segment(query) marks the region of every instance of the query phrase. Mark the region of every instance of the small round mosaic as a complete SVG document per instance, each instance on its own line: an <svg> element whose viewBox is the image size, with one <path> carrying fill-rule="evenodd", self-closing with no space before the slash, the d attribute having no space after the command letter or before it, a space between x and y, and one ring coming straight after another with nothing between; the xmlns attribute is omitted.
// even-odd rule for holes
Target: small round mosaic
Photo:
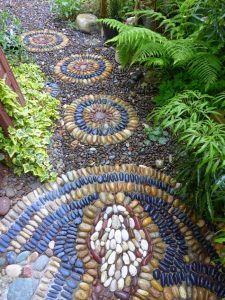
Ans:
<svg viewBox="0 0 225 300"><path fill-rule="evenodd" d="M50 30L45 29L43 30L36 30L27 32L23 34L21 38L24 44L24 46L28 51L33 52L44 52L56 50L64 48L68 43L69 41L67 37L63 34L62 33Z"/></svg>
<svg viewBox="0 0 225 300"><path fill-rule="evenodd" d="M0 266L2 277L13 276L6 296L8 300L32 299L89 300L148 300L152 299L169 300L218 300L225 297L225 276L224 267L219 263L217 251L213 244L213 233L212 228L207 227L204 220L198 220L195 216L175 195L175 181L170 177L145 166L125 165L117 165L88 168L70 172L57 178L56 183L48 183L34 191L17 203L0 223Z"/></svg>
<svg viewBox="0 0 225 300"><path fill-rule="evenodd" d="M112 70L112 64L107 60L101 56L97 55L89 54L82 55L76 54L78 55L73 55L62 60L55 66L55 74L62 80L68 82L74 83L91 84L97 81L102 80L108 77Z"/></svg>
<svg viewBox="0 0 225 300"><path fill-rule="evenodd" d="M138 118L136 113L130 104L114 96L102 95L88 95L73 101L72 104L67 107L65 113L65 126L66 128L74 138L84 143L97 145L112 144L124 141L131 136L138 124Z"/></svg>

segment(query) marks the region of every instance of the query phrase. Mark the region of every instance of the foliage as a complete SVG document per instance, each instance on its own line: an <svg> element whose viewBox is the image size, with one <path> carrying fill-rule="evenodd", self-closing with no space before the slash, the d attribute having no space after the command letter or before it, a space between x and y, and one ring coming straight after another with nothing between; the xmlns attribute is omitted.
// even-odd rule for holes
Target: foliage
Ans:
<svg viewBox="0 0 225 300"><path fill-rule="evenodd" d="M200 81L199 85L204 86L206 92L216 81L221 70L221 61L217 56L209 52L209 50L205 47L201 47L191 39L184 39L170 40L158 33L146 28L135 27L123 24L115 20L107 19L101 21L106 24L107 24L113 28L115 28L119 31L119 35L109 41L116 43L119 56L122 65L138 63L143 64L147 67L155 67L175 73L181 70L187 72L191 77Z"/></svg>
<svg viewBox="0 0 225 300"><path fill-rule="evenodd" d="M60 17L68 19L69 18L75 18L82 10L82 4L86 1L84 0L51 0L51 11L54 12Z"/></svg>
<svg viewBox="0 0 225 300"><path fill-rule="evenodd" d="M179 178L183 183L182 194L187 196L191 203L201 215L207 213L213 219L215 215L220 215L221 208L225 206L224 196L225 190L225 185L221 180L225 173L225 125L216 123L209 116L213 114L218 114L217 109L218 100L223 108L225 104L221 101L222 97L218 98L192 91L186 91L181 94L178 94L171 99L163 106L155 109L151 116L155 121L157 125L160 121L160 126L164 129L170 128L173 135L177 136L180 143L179 147L177 151Z"/></svg>
<svg viewBox="0 0 225 300"><path fill-rule="evenodd" d="M20 60L21 60L24 55L25 55L25 51L23 47L22 48L22 43L20 39L20 35L22 32L22 28L19 19L15 18L10 12L6 11L1 11L0 9L0 45L2 48L4 52L11 61Z"/></svg>
<svg viewBox="0 0 225 300"><path fill-rule="evenodd" d="M147 139L144 143L146 144L144 145L149 145L153 142L157 142L162 145L164 145L168 142L169 138L168 137L169 135L167 131L163 131L160 127L152 127L148 126L144 129Z"/></svg>
<svg viewBox="0 0 225 300"><path fill-rule="evenodd" d="M225 228L224 228L220 230L217 235L215 239L214 238L214 242L221 245L220 251L221 249L222 251L223 257L221 257L221 261L223 265L225 262L225 246L224 248L225 240ZM225 219L220 220L224 223L225 223Z"/></svg>
<svg viewBox="0 0 225 300"><path fill-rule="evenodd" d="M51 170L51 166L49 160L47 150L53 130L54 122L58 117L57 107L59 102L48 94L43 92L44 84L44 78L38 66L33 64L21 64L20 66L13 68L14 73L26 100L26 107L21 107L17 101L17 95L2 81L0 81L0 97L5 109L9 115L13 117L14 123L14 127L9 127L9 136L6 138L0 128L0 150L4 153L6 153L5 158L6 162L10 164L14 167L15 173L19 175L23 172L30 172L44 181L55 175Z"/></svg>

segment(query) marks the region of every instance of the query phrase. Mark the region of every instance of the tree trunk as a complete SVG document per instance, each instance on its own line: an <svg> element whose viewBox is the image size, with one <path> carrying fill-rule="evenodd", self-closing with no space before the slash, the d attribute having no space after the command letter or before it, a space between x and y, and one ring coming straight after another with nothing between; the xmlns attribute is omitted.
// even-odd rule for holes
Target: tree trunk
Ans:
<svg viewBox="0 0 225 300"><path fill-rule="evenodd" d="M108 14L108 5L107 0L100 0L101 7L100 12L100 17L103 18L107 18Z"/></svg>

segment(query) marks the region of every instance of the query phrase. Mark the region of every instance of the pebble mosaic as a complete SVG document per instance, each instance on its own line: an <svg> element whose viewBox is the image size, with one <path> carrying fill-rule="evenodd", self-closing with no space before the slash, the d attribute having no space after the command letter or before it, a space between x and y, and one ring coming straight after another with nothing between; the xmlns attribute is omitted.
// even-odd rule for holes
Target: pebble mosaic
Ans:
<svg viewBox="0 0 225 300"><path fill-rule="evenodd" d="M83 55L75 54L60 61L55 67L55 73L59 79L67 82L74 83L91 84L97 81L102 80L108 77L112 70L112 64L107 60L103 57L98 55L92 54L85 54Z"/></svg>
<svg viewBox="0 0 225 300"><path fill-rule="evenodd" d="M24 33L21 38L24 44L24 46L28 51L33 52L45 52L62 49L63 48L68 45L69 41L69 39L63 34L62 33L46 29L42 30L35 30Z"/></svg>
<svg viewBox="0 0 225 300"><path fill-rule="evenodd" d="M2 274L13 277L9 288L7 299L35 299L102 300L106 299L135 300L163 299L212 300L225 298L225 272L218 259L218 254L212 242L213 234L212 228L202 220L197 220L193 213L176 197L175 181L170 177L149 167L130 165L117 165L88 168L70 172L57 178L56 182L46 184L26 196L14 206L0 223L0 254Z"/></svg>
<svg viewBox="0 0 225 300"><path fill-rule="evenodd" d="M114 96L102 95L88 95L73 101L71 105L67 106L64 119L66 128L74 138L84 143L91 144L100 145L117 143L123 141L131 136L138 124L138 118L135 111L130 104Z"/></svg>

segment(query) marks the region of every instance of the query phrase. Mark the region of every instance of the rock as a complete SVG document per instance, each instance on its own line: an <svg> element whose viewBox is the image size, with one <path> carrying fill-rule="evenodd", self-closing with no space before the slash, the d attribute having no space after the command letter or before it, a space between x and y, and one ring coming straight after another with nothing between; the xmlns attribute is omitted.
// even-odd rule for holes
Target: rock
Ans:
<svg viewBox="0 0 225 300"><path fill-rule="evenodd" d="M116 230L115 233L115 239L118 244L120 244L122 242L122 238L121 231L120 230Z"/></svg>
<svg viewBox="0 0 225 300"><path fill-rule="evenodd" d="M108 264L114 264L116 259L116 253L114 250L109 257L108 262Z"/></svg>
<svg viewBox="0 0 225 300"><path fill-rule="evenodd" d="M146 240L142 239L141 242L141 247L143 251L147 251L148 249L148 242Z"/></svg>
<svg viewBox="0 0 225 300"><path fill-rule="evenodd" d="M115 273L115 264L112 264L109 269L108 273L109 277L112 277Z"/></svg>
<svg viewBox="0 0 225 300"><path fill-rule="evenodd" d="M17 256L15 252L13 251L9 251L11 252L8 252L6 256L8 264L10 265L11 264L15 264L16 262L16 258Z"/></svg>
<svg viewBox="0 0 225 300"><path fill-rule="evenodd" d="M50 241L48 247L49 245L49 248L53 250L55 245L55 241Z"/></svg>
<svg viewBox="0 0 225 300"><path fill-rule="evenodd" d="M158 160L155 160L155 164L156 168L161 169L164 167L164 160L160 159L156 159Z"/></svg>
<svg viewBox="0 0 225 300"><path fill-rule="evenodd" d="M12 265L8 265L6 268L6 273L9 277L16 278L14 277L19 277L22 271L22 266L21 266L17 264L10 264Z"/></svg>
<svg viewBox="0 0 225 300"><path fill-rule="evenodd" d="M30 257L29 255L27 262L28 260L28 264L29 263L36 261L36 259L37 259L39 255L38 252L34 252L32 253L31 253Z"/></svg>
<svg viewBox="0 0 225 300"><path fill-rule="evenodd" d="M124 241L128 241L129 239L129 235L126 229L122 229L122 240Z"/></svg>
<svg viewBox="0 0 225 300"><path fill-rule="evenodd" d="M35 279L29 279L19 278L15 280L10 284L8 293L7 298L7 300L22 300L20 299L26 300L30 300L32 297L34 293L37 288L39 280Z"/></svg>
<svg viewBox="0 0 225 300"><path fill-rule="evenodd" d="M114 279L113 279L110 285L110 288L109 288L111 292L115 292L117 289L117 281Z"/></svg>
<svg viewBox="0 0 225 300"><path fill-rule="evenodd" d="M4 257L0 257L0 268L4 266L6 262L6 259Z"/></svg>
<svg viewBox="0 0 225 300"><path fill-rule="evenodd" d="M48 257L45 255L41 255L35 262L33 265L33 269L37 271L41 271L45 268L49 261L49 257Z"/></svg>
<svg viewBox="0 0 225 300"><path fill-rule="evenodd" d="M129 265L130 264L130 260L128 254L127 253L123 253L123 261L125 265Z"/></svg>
<svg viewBox="0 0 225 300"><path fill-rule="evenodd" d="M125 279L128 273L128 267L127 266L123 266L121 270L121 275L123 279Z"/></svg>
<svg viewBox="0 0 225 300"><path fill-rule="evenodd" d="M17 190L11 187L6 187L6 196L10 198L13 198L16 194L17 191L15 191Z"/></svg>
<svg viewBox="0 0 225 300"><path fill-rule="evenodd" d="M97 224L95 228L96 233L97 232L101 231L103 225L103 221L101 219Z"/></svg>
<svg viewBox="0 0 225 300"><path fill-rule="evenodd" d="M132 277L136 276L137 274L137 268L135 266L131 265L129 267L129 272Z"/></svg>
<svg viewBox="0 0 225 300"><path fill-rule="evenodd" d="M23 277L28 278L32 277L32 272L33 274L32 269L32 267L30 265L26 265L26 267L25 265L22 271L22 275Z"/></svg>
<svg viewBox="0 0 225 300"><path fill-rule="evenodd" d="M7 214L10 208L10 199L7 197L0 197L0 216L3 216Z"/></svg>
<svg viewBox="0 0 225 300"><path fill-rule="evenodd" d="M16 263L21 263L19 262L25 261L30 254L30 251L24 251L22 252L18 255L16 259Z"/></svg>
<svg viewBox="0 0 225 300"><path fill-rule="evenodd" d="M99 31L100 26L99 25L97 22L98 18L95 15L91 14L79 14L76 19L76 23L78 27L79 30L83 32L88 33L90 34L94 32Z"/></svg>

